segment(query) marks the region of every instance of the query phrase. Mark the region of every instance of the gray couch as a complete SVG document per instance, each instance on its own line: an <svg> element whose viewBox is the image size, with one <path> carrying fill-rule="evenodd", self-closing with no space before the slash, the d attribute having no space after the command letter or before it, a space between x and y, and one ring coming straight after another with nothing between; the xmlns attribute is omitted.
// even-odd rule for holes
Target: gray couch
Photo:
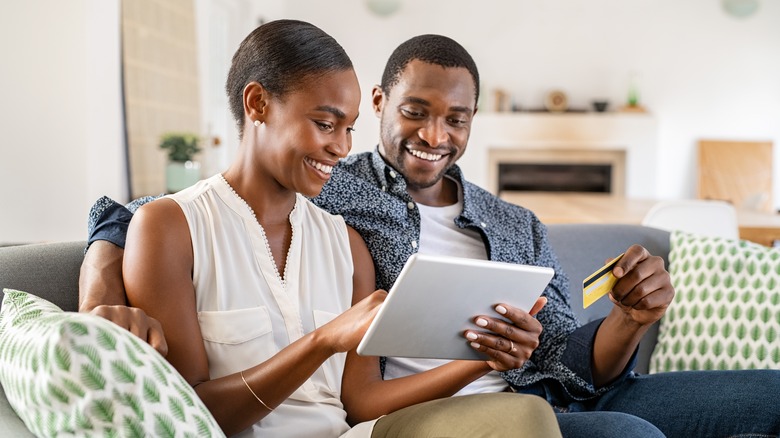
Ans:
<svg viewBox="0 0 780 438"><path fill-rule="evenodd" d="M621 253L632 244L637 243L649 249L652 254L663 256L667 260L669 249L669 232L636 225L568 224L549 226L549 238L572 285L572 306L583 323L605 316L611 307L611 302L604 297L586 310L582 309L581 283L583 279L602 265L605 260ZM80 265L83 258L84 242L64 242L0 248L0 289L9 288L31 292L52 302L64 310L76 311L78 306L78 280ZM32 436L7 402L5 395L0 388L0 430L3 436L25 437ZM657 337L657 328L647 333L640 347L637 372L647 372L650 356Z"/></svg>

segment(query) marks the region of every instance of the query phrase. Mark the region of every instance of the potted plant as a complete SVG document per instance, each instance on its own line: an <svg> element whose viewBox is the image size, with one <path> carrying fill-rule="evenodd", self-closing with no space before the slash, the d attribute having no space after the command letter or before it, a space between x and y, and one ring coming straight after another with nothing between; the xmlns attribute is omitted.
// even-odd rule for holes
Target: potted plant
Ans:
<svg viewBox="0 0 780 438"><path fill-rule="evenodd" d="M160 145L161 149L167 150L168 154L168 163L166 169L166 188L169 193L173 193L183 189L192 185L201 179L200 167L200 163L194 160L194 156L200 151L199 144L199 137L191 133L178 133L173 132L163 134Z"/></svg>

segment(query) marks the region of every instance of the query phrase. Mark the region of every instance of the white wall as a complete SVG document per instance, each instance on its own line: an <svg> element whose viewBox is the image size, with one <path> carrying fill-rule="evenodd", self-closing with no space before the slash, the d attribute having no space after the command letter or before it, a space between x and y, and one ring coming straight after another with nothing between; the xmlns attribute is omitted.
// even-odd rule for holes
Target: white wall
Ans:
<svg viewBox="0 0 780 438"><path fill-rule="evenodd" d="M607 98L615 108L626 101L630 74L638 74L642 102L659 121L658 146L659 172L655 194L665 199L695 196L696 141L701 138L768 140L775 142L775 206L780 206L780 56L780 1L762 0L757 14L744 20L726 16L717 0L547 0L494 0L483 2L470 0L404 1L401 10L387 19L370 15L362 0L335 2L289 0L288 15L315 23L336 37L351 55L363 87L364 98L354 150L369 150L375 142L377 129L367 101L370 86L380 81L383 64L397 44L420 33L440 33L454 38L472 53L480 70L484 95L489 101L492 88L503 88L512 93L522 107L541 107L545 93L558 87L567 93L571 107L586 107L594 98Z"/></svg>
<svg viewBox="0 0 780 438"><path fill-rule="evenodd" d="M584 107L594 98L608 98L614 106L626 101L628 74L638 72L642 101L659 121L657 196L667 198L690 197L695 193L695 144L698 138L720 138L772 140L780 150L780 1L762 0L758 14L742 21L724 15L717 0L548 0L493 0L486 2L467 0L405 0L398 14L384 18L371 15L361 0L322 2L318 0L250 0L245 24L247 34L259 15L268 19L288 17L311 21L333 35L351 55L364 91L353 151L372 150L379 126L369 107L370 87L379 81L386 58L401 41L421 33L441 33L457 39L474 55L480 69L485 97L497 86L511 92L521 106L539 107L546 92L555 87L567 92L572 106ZM101 193L126 201L119 92L119 0L30 0L0 3L0 117L0 209L0 243L83 239L88 208ZM780 206L780 174L775 171L775 205ZM780 167L776 151L775 170Z"/></svg>
<svg viewBox="0 0 780 438"><path fill-rule="evenodd" d="M118 33L118 0L73 0L66 2L51 0L30 0L22 2L0 2L0 52L3 58L0 73L0 108L2 141L0 147L0 243L84 239L88 208L102 192L121 198L124 192L119 104Z"/></svg>

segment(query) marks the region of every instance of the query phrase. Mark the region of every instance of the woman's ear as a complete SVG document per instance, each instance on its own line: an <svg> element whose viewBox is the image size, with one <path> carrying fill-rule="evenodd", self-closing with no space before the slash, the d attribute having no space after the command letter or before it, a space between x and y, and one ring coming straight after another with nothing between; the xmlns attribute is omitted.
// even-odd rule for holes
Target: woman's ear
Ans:
<svg viewBox="0 0 780 438"><path fill-rule="evenodd" d="M269 97L268 93L260 83L256 82L251 82L245 86L243 93L243 100L245 116L252 123L257 122L264 123L266 114L265 109Z"/></svg>

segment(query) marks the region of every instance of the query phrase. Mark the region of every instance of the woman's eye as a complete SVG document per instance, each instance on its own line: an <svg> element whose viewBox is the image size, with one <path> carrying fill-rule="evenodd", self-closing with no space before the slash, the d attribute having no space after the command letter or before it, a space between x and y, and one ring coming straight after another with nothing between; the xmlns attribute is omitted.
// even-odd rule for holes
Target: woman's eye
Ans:
<svg viewBox="0 0 780 438"><path fill-rule="evenodd" d="M347 130L348 133L352 133L356 131L355 130L353 127L348 127Z"/></svg>

